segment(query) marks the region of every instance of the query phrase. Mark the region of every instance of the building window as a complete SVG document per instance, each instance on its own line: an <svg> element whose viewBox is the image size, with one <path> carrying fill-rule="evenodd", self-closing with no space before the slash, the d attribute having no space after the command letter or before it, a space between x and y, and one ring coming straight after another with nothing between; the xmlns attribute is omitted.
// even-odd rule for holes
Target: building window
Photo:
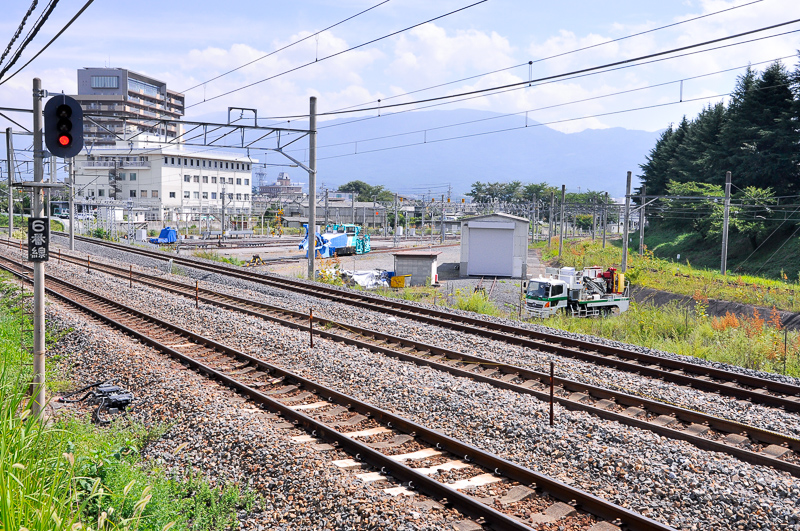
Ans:
<svg viewBox="0 0 800 531"><path fill-rule="evenodd" d="M217 167L218 162L216 161L214 161L214 167L217 168L218 166Z"/></svg>
<svg viewBox="0 0 800 531"><path fill-rule="evenodd" d="M129 197L131 198L135 198L137 197L136 192L136 190L130 190L129 193Z"/></svg>
<svg viewBox="0 0 800 531"><path fill-rule="evenodd" d="M239 170L239 163L236 163L236 170Z"/></svg>
<svg viewBox="0 0 800 531"><path fill-rule="evenodd" d="M239 185L243 184L242 183L242 179L241 178L237 178L236 180L236 184Z"/></svg>
<svg viewBox="0 0 800 531"><path fill-rule="evenodd" d="M245 165L247 166L246 168L249 172L250 168L250 164Z"/></svg>
<svg viewBox="0 0 800 531"><path fill-rule="evenodd" d="M249 201L250 199L250 194L244 194L244 197L245 201Z"/></svg>
<svg viewBox="0 0 800 531"><path fill-rule="evenodd" d="M184 191L183 194L183 196L185 199L189 199L190 197L190 192L188 191Z"/></svg>
<svg viewBox="0 0 800 531"><path fill-rule="evenodd" d="M237 200L241 201L242 199L242 195L241 193L237 193L236 196L236 200Z"/></svg>
<svg viewBox="0 0 800 531"><path fill-rule="evenodd" d="M91 76L91 88L96 89L119 89L119 76Z"/></svg>
<svg viewBox="0 0 800 531"><path fill-rule="evenodd" d="M136 181L137 175L136 173L130 173L130 181Z"/></svg>
<svg viewBox="0 0 800 531"><path fill-rule="evenodd" d="M169 192L169 198L176 198L176 192Z"/></svg>
<svg viewBox="0 0 800 531"><path fill-rule="evenodd" d="M231 200L233 200L233 195L232 193L228 193L230 194L226 194L228 195L228 199Z"/></svg>
<svg viewBox="0 0 800 531"><path fill-rule="evenodd" d="M249 179L245 179L244 182L245 185L249 185L250 183L249 184Z"/></svg>
<svg viewBox="0 0 800 531"><path fill-rule="evenodd" d="M141 198L147 198L147 192L146 190L142 190L141 193Z"/></svg>
<svg viewBox="0 0 800 531"><path fill-rule="evenodd" d="M186 160L184 157L183 162L184 166L188 166L187 158Z"/></svg>
<svg viewBox="0 0 800 531"><path fill-rule="evenodd" d="M184 175L184 182L191 182L191 176L189 175Z"/></svg>
<svg viewBox="0 0 800 531"><path fill-rule="evenodd" d="M89 197L94 197L95 195L95 191L93 190L89 190Z"/></svg>
<svg viewBox="0 0 800 531"><path fill-rule="evenodd" d="M206 162L204 159L202 165L204 167L206 167Z"/></svg>
<svg viewBox="0 0 800 531"><path fill-rule="evenodd" d="M153 198L157 198L159 197L158 192L158 190L152 190L151 193L151 197Z"/></svg>
<svg viewBox="0 0 800 531"><path fill-rule="evenodd" d="M202 177L202 182L206 184L209 182L208 177L209 176L205 175L203 176Z"/></svg>
<svg viewBox="0 0 800 531"><path fill-rule="evenodd" d="M193 192L193 195L194 199L199 199L199 192Z"/></svg>
<svg viewBox="0 0 800 531"><path fill-rule="evenodd" d="M164 159L164 164L168 164L168 159L166 156Z"/></svg>
<svg viewBox="0 0 800 531"><path fill-rule="evenodd" d="M100 188L99 190L98 188L98 196L103 197L104 195L104 189Z"/></svg>
<svg viewBox="0 0 800 531"><path fill-rule="evenodd" d="M126 176L126 174L124 173L119 173L117 176L117 180L124 181Z"/></svg>
<svg viewBox="0 0 800 531"><path fill-rule="evenodd" d="M225 168L228 169L228 164L230 163L226 162L225 164Z"/></svg>
<svg viewBox="0 0 800 531"><path fill-rule="evenodd" d="M234 179L232 178L228 178L228 184L232 184L234 183Z"/></svg>
<svg viewBox="0 0 800 531"><path fill-rule="evenodd" d="M217 178L216 176L212 176L211 178L211 182L213 183L217 183Z"/></svg>
<svg viewBox="0 0 800 531"><path fill-rule="evenodd" d="M198 183L199 183L199 176L195 175L194 177L193 175L193 182Z"/></svg>
<svg viewBox="0 0 800 531"><path fill-rule="evenodd" d="M208 193L209 192L202 192L202 199L207 199L209 198Z"/></svg>
<svg viewBox="0 0 800 531"><path fill-rule="evenodd" d="M175 163L175 159L173 156L171 159L171 164L174 165Z"/></svg>
<svg viewBox="0 0 800 531"><path fill-rule="evenodd" d="M217 194L216 192L212 192L211 195L211 199L217 199Z"/></svg>
<svg viewBox="0 0 800 531"><path fill-rule="evenodd" d="M194 166L194 159L189 159L190 166Z"/></svg>

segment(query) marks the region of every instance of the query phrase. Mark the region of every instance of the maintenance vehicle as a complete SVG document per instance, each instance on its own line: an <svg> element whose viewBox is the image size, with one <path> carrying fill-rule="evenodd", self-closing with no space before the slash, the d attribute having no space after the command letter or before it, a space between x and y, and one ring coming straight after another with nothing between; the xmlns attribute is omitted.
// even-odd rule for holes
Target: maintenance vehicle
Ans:
<svg viewBox="0 0 800 531"><path fill-rule="evenodd" d="M630 304L629 285L625 280L625 275L613 267L605 271L599 266L592 266L579 271L572 267L565 267L558 269L547 268L545 275L527 281L526 298L526 309L531 316L542 318L549 318L559 312L575 317L594 317L604 315L617 315L628 310Z"/></svg>

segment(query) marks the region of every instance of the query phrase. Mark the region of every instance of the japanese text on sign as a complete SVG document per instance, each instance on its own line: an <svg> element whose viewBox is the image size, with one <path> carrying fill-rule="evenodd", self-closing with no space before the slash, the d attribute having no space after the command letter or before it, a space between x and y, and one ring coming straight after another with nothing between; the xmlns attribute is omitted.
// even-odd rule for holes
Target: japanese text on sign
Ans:
<svg viewBox="0 0 800 531"><path fill-rule="evenodd" d="M49 218L28 218L28 260L35 262L49 261L49 245L50 227Z"/></svg>

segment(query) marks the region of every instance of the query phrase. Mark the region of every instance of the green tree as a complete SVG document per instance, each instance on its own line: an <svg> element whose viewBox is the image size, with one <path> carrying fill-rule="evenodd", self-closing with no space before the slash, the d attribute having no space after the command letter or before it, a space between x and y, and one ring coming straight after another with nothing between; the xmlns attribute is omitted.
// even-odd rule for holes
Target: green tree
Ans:
<svg viewBox="0 0 800 531"><path fill-rule="evenodd" d="M690 226L704 239L711 235L718 235L722 220L722 201L724 194L721 186L707 183L669 181L666 192L670 196L676 196L680 198L663 200L664 210L662 216L667 225L679 228Z"/></svg>
<svg viewBox="0 0 800 531"><path fill-rule="evenodd" d="M368 202L373 200L382 201L394 201L394 195L391 191L387 190L381 185L373 186L359 180L355 180L340 186L338 192L353 193L356 195L356 201Z"/></svg>
<svg viewBox="0 0 800 531"><path fill-rule="evenodd" d="M733 196L741 206L731 209L731 216L730 225L740 233L747 237L752 249L755 250L769 230L775 212L770 207L776 203L773 190L769 188L746 187L743 191Z"/></svg>

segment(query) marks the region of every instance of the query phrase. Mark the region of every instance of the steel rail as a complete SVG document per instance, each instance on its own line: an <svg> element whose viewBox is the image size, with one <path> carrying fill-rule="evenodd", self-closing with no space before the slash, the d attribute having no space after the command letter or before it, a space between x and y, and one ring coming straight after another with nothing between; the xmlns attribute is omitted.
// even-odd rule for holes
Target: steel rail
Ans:
<svg viewBox="0 0 800 531"><path fill-rule="evenodd" d="M179 265L230 276L283 289L293 290L310 296L344 303L508 343L578 359L691 387L794 412L800 412L800 386L711 367L552 334L414 305L399 301L383 299L373 296L315 283L260 273L248 272L222 265L213 265L182 257L178 257L90 238L80 237L82 241L163 260L172 260ZM776 396L768 393L779 393L787 396Z"/></svg>
<svg viewBox="0 0 800 531"><path fill-rule="evenodd" d="M314 331L318 336L338 342L342 342L399 359L489 384L496 387L534 396L547 403L549 394L531 388L534 381L549 385L549 374L468 354L370 329L342 323L317 316L312 318L313 322L323 327ZM557 384L565 391L576 393L586 393L595 400L612 399L618 405L644 409L656 415L667 415L677 420L731 434L744 434L754 443L784 446L800 453L800 439L787 435L655 400L560 377ZM204 288L194 287L137 271L135 278L130 270L96 261L93 265L95 270L133 281L240 313L271 321L295 329L307 329L308 314ZM653 432L669 438L686 441L704 450L726 453L748 463L771 467L800 477L800 465L768 455L710 439L694 433L659 424L624 413L616 412L577 400L558 396L553 399L567 409L587 412L597 417ZM333 332L327 327L334 327L372 340L362 340ZM66 255L62 258L78 265L83 265L78 258ZM473 372L479 367L502 376ZM289 320L263 312L275 312L295 320ZM525 380L522 384L512 383L514 377ZM466 369L452 363L467 365ZM401 349L413 349L416 353Z"/></svg>
<svg viewBox="0 0 800 531"><path fill-rule="evenodd" d="M567 503L573 503L585 511L604 520L618 521L632 530L651 531L675 531L671 527L563 483L553 478L520 466L500 457L337 391L296 374L140 311L125 306L117 302L54 277L47 277L64 289L79 294L124 313L126 317L134 317L148 324L154 324L176 335L189 339L205 348L245 360L267 373L288 379L333 402L347 404L347 408L370 416L394 429L411 434L415 437L503 476L530 486ZM500 530L532 530L518 519L500 512L472 497L435 480L322 423L311 417L293 409L209 366L168 346L145 334L51 288L46 288L47 292L198 370L275 411L317 436L335 443L372 465L386 470L397 479L413 483L413 487L435 498L443 499L466 514L480 518L493 528ZM7 265L0 263L0 267L29 282L30 278ZM4 256L2 260L22 269L30 268Z"/></svg>

